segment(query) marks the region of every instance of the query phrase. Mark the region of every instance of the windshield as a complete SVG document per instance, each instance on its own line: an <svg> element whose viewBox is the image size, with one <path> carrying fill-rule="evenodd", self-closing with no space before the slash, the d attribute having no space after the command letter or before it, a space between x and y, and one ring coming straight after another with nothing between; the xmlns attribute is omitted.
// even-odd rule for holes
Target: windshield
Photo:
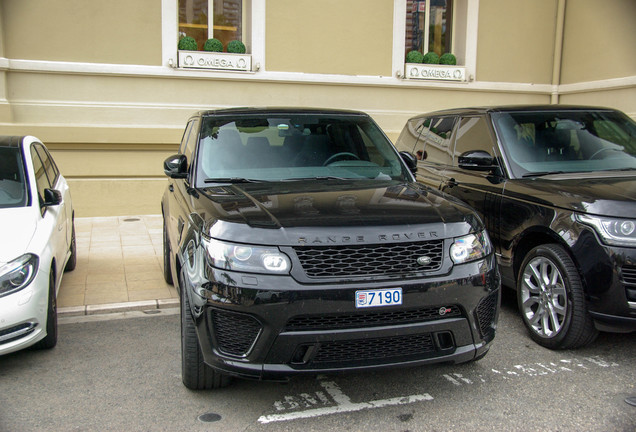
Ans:
<svg viewBox="0 0 636 432"><path fill-rule="evenodd" d="M0 208L15 207L22 207L27 205L27 194L26 183L24 173L24 169L20 152L17 147L0 147Z"/></svg>
<svg viewBox="0 0 636 432"><path fill-rule="evenodd" d="M201 129L197 168L196 186L201 187L215 182L230 181L235 182L258 181L290 181L308 179L347 179L404 180L411 178L392 145L371 119L355 115L297 114L264 115L203 118Z"/></svg>
<svg viewBox="0 0 636 432"><path fill-rule="evenodd" d="M586 172L616 170L636 170L636 123L621 113L607 110L575 111L545 111L496 113L492 115L506 156L515 177L530 176L561 172Z"/></svg>

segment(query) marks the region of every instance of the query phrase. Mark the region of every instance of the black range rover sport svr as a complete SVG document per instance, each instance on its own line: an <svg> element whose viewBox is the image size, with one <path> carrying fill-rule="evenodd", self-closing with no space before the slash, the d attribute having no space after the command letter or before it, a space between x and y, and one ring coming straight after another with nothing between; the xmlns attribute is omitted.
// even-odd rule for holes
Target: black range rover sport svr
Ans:
<svg viewBox="0 0 636 432"><path fill-rule="evenodd" d="M167 158L163 166L170 179L161 204L164 220L164 279L177 285L181 301L182 372L183 383L190 389L209 389L227 385L231 376L260 379L285 379L297 373L321 373L446 362L463 363L484 357L495 335L500 295L500 281L490 241L479 218L468 206L414 182L415 159L400 155L372 119L364 113L336 110L239 108L196 113L187 124L178 154Z"/></svg>

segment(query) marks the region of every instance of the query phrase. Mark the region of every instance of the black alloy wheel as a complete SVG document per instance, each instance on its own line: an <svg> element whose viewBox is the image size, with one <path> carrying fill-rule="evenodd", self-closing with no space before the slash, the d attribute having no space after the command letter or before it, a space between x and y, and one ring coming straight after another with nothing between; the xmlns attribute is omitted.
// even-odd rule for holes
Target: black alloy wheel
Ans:
<svg viewBox="0 0 636 432"><path fill-rule="evenodd" d="M45 349L50 349L56 346L57 342L57 304L56 299L55 276L54 268L51 268L49 279L48 306L47 305L46 333L46 337L34 344L33 348L38 350Z"/></svg>

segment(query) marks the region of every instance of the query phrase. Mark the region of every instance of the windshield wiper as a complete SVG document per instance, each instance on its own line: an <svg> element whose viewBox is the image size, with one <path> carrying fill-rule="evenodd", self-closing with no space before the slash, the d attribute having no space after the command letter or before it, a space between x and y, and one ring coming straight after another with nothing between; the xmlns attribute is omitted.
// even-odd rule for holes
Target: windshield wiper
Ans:
<svg viewBox="0 0 636 432"><path fill-rule="evenodd" d="M538 177L556 174L562 174L566 172L562 171L543 171L541 172L532 172L526 173L522 175L522 178L534 177Z"/></svg>
<svg viewBox="0 0 636 432"><path fill-rule="evenodd" d="M317 180L353 180L350 178L346 178L334 176L317 176L313 177L291 178L284 179L280 181L298 181Z"/></svg>
<svg viewBox="0 0 636 432"><path fill-rule="evenodd" d="M204 180L204 183L230 183L234 184L239 183L256 183L265 182L265 180L260 180L250 179L238 177L219 177L217 178L208 178Z"/></svg>

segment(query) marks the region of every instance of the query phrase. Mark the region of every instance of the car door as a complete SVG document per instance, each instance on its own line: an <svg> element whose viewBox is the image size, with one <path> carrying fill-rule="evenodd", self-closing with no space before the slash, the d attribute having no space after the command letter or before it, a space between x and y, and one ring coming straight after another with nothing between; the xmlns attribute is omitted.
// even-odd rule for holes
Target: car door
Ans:
<svg viewBox="0 0 636 432"><path fill-rule="evenodd" d="M35 235L48 236L48 243L57 264L57 277L61 274L70 242L70 226L68 221L65 200L69 197L68 187L60 174L58 169L50 155L40 143L33 143L30 152L35 175L41 219ZM62 202L57 205L45 205L45 189L51 189L59 191L62 196Z"/></svg>
<svg viewBox="0 0 636 432"><path fill-rule="evenodd" d="M495 135L486 117L482 115L460 116L454 135L454 146L452 164L445 170L441 186L441 190L467 203L479 214L486 226L497 252L500 250L499 244L502 196L506 185L502 170L499 166L500 157L498 156ZM467 165L461 166L461 158L471 155L488 153L496 167L474 167L466 168Z"/></svg>
<svg viewBox="0 0 636 432"><path fill-rule="evenodd" d="M452 162L452 150L453 136L456 120L456 116L442 116L424 117L418 119L418 124L414 125L420 132L418 139L415 145L414 152L418 160L418 168L417 177L418 181L437 189L441 188L445 170Z"/></svg>
<svg viewBox="0 0 636 432"><path fill-rule="evenodd" d="M173 252L178 250L182 232L187 220L188 216L186 209L191 208L188 204L190 197L189 192L193 174L192 170L194 153L198 139L199 127L199 119L193 119L188 122L180 146L179 153L185 155L187 160L188 173L188 177L184 179L178 179L170 178L168 186L167 208L164 208L164 216L169 221L166 226L170 242L170 247Z"/></svg>

